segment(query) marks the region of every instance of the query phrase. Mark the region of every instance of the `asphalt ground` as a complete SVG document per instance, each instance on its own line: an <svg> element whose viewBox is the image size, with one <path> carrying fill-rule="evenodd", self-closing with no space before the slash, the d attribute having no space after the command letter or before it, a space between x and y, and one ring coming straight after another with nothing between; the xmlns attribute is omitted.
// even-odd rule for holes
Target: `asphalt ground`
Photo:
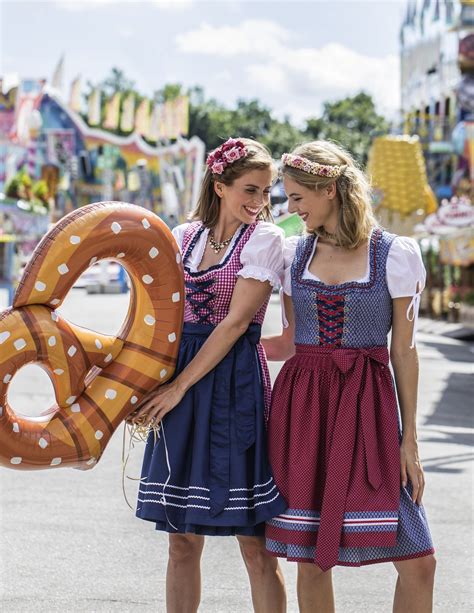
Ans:
<svg viewBox="0 0 474 613"><path fill-rule="evenodd" d="M6 613L29 612L106 612L165 611L164 595L167 554L167 536L155 531L153 524L136 519L126 503L122 490L122 428L115 433L99 464L92 470L54 469L30 472L0 468L0 609ZM460 613L472 611L473 599L472 476L473 444L473 345L440 335L421 333L418 339L421 367L419 403L419 434L421 454L426 473L427 486L424 500L437 552L438 562L434 611L441 613ZM242 612L252 611L246 573L234 538L208 538L203 555L203 595L200 610L205 613ZM396 575L391 563L359 568L336 568L334 572L337 610L346 613L381 613L390 611ZM128 303L127 295L88 295L82 290L73 290L61 310L73 322L104 333L115 333L124 319ZM18 412L31 415L46 409L53 399L50 381L38 367L30 366L21 370L11 383L9 400ZM295 564L281 562L288 589L288 611L296 613ZM276 333L281 325L277 296L272 298L263 333ZM132 449L127 474L132 477L139 476L143 446ZM136 482L126 478L125 489L133 507L135 499ZM276 375L281 364L271 364L272 376Z"/></svg>

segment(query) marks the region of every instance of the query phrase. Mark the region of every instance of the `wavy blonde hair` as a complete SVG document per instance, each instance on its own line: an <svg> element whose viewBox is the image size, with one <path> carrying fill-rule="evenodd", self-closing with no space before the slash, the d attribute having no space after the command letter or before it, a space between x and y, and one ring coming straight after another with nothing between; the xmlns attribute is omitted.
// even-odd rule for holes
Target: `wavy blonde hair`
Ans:
<svg viewBox="0 0 474 613"><path fill-rule="evenodd" d="M228 165L220 175L215 174L206 166L205 174L201 186L198 202L189 219L196 221L201 221L205 227L212 228L216 226L219 216L220 197L215 193L214 182L220 182L226 185L232 185L234 181L250 171L271 169L272 173L272 179L276 178L276 169L270 152L267 147L255 140L246 138L238 138L245 146L248 152L246 156ZM269 202L260 213L259 219L267 221L273 221Z"/></svg>
<svg viewBox="0 0 474 613"><path fill-rule="evenodd" d="M372 212L371 199L371 187L368 179L350 154L338 144L327 141L315 141L299 145L290 153L321 164L343 166L342 171L338 178L330 178L311 174L289 166L283 165L281 172L306 188L317 190L321 190L335 183L340 206L338 222L335 234L337 243L341 246L348 249L354 249L370 236L372 228L378 225ZM315 234L323 236L326 234L323 227L314 230Z"/></svg>

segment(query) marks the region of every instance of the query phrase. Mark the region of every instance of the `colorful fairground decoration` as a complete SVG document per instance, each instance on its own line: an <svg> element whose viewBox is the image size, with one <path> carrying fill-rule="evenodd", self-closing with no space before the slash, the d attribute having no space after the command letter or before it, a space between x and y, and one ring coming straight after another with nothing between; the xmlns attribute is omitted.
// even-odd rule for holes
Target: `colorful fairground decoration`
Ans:
<svg viewBox="0 0 474 613"><path fill-rule="evenodd" d="M203 142L197 137L188 138L188 99L183 96L159 106L144 98L137 105L132 93L122 98L118 93L102 104L100 91L94 89L89 96L87 112L81 113L81 90L78 78L72 83L70 96L66 103L52 77L54 87L49 87L43 79L24 79L15 87L0 86L0 191L10 198L30 202L30 210L40 207L47 209L54 220L73 209L86 204L103 200L118 200L139 204L157 213L172 225L185 217L196 202L203 168L205 149Z"/></svg>

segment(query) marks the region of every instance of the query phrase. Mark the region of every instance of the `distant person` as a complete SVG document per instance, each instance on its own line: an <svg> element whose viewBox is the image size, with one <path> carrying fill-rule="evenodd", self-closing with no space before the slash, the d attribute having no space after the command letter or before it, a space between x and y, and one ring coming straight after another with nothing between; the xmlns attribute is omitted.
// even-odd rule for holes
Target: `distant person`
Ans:
<svg viewBox="0 0 474 613"><path fill-rule="evenodd" d="M167 224L170 229L172 229L176 227L178 223L178 221L175 215L174 214L170 214L168 217L168 224Z"/></svg>
<svg viewBox="0 0 474 613"><path fill-rule="evenodd" d="M265 420L268 415L270 396L270 380L264 353L259 342L262 324L273 286L279 286L283 268L283 232L269 221L270 192L274 175L272 159L265 146L251 139L230 139L208 156L200 197L191 222L177 226L173 233L182 251L186 290L185 322L174 380L150 394L132 421L160 428L159 438L151 431L146 446L136 516L156 523L156 529L169 532L169 557L166 586L168 612L191 612L198 611L200 600L200 562L205 536L237 536L249 576L255 612L285 612L285 590L277 561L265 552L264 521L284 511L287 505L275 485L267 457Z"/></svg>
<svg viewBox="0 0 474 613"><path fill-rule="evenodd" d="M393 610L397 613L426 613L431 612L435 564L433 545L422 502L425 480L418 453L416 423L418 364L415 335L419 301L426 277L418 244L411 239L394 235L378 227L372 215L368 181L347 152L333 143L318 141L302 145L282 158L285 190L289 199L289 212L298 214L306 225L307 235L288 242L284 285L286 313L289 325L280 336L262 339L269 360L286 360L273 389L268 435L270 460L278 488L288 502L288 509L266 523L267 550L272 554L298 563L298 599L300 611L334 611L331 569L336 565L355 566L392 561L398 573ZM395 385L389 368L388 335L391 329L390 356L395 378Z"/></svg>

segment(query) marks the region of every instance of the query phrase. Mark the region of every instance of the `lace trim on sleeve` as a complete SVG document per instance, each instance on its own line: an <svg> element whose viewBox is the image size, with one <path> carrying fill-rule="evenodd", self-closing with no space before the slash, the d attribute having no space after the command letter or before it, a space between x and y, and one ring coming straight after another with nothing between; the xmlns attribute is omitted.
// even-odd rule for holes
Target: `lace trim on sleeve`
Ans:
<svg viewBox="0 0 474 613"><path fill-rule="evenodd" d="M281 284L280 278L277 273L271 270L266 268L253 265L245 265L237 274L245 278L252 278L264 282L268 281L275 288L279 289Z"/></svg>

